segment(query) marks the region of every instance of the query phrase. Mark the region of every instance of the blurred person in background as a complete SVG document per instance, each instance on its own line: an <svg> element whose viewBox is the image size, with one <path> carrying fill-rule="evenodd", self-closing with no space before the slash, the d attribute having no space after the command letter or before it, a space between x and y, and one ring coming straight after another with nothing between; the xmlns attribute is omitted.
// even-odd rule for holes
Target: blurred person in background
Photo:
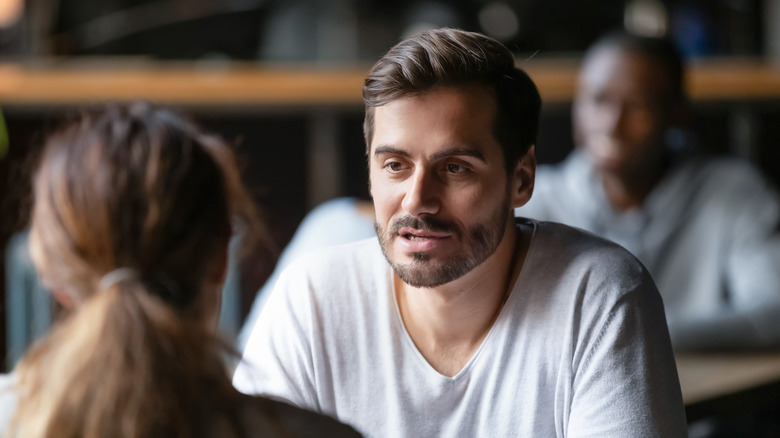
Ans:
<svg viewBox="0 0 780 438"><path fill-rule="evenodd" d="M537 168L536 192L530 202L516 210L516 215L570 224L608 238L626 247L646 265L656 282L664 300L671 337L676 350L750 349L780 346L780 202L777 193L756 167L735 158L709 157L696 147L684 130L688 112L684 84L684 64L675 46L667 39L636 36L622 31L603 36L585 53L572 110L575 149L562 164Z"/></svg>
<svg viewBox="0 0 780 438"><path fill-rule="evenodd" d="M214 332L227 261L228 241L234 232L243 233L247 243L260 230L253 204L242 187L232 150L219 138L167 110L139 102L86 113L48 138L34 181L34 199L30 243L31 254L40 275L68 313L49 334L29 350L11 375L0 376L0 435L12 437L122 437L357 436L353 430L328 418L268 399L244 396L233 389L223 358L231 349Z"/></svg>

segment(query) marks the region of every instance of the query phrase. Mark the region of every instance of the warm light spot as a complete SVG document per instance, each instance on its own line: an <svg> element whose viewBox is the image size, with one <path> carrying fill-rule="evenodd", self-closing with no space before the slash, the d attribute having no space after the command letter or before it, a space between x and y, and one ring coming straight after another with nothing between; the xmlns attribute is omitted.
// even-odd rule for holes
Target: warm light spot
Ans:
<svg viewBox="0 0 780 438"><path fill-rule="evenodd" d="M23 0L0 0L0 28L9 27L18 21L21 16L23 10L24 2Z"/></svg>

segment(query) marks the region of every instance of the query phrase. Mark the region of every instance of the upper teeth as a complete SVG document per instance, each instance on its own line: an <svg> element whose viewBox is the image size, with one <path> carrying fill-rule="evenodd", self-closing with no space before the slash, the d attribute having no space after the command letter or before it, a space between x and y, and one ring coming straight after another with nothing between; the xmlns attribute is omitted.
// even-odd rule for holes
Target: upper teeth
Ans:
<svg viewBox="0 0 780 438"><path fill-rule="evenodd" d="M417 236L411 235L409 236L409 240L415 241L419 241L427 239L424 237Z"/></svg>

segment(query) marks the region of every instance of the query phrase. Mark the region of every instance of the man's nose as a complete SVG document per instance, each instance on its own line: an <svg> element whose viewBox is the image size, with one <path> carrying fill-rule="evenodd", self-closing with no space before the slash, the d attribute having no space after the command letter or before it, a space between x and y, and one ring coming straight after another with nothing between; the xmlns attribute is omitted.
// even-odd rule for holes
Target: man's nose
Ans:
<svg viewBox="0 0 780 438"><path fill-rule="evenodd" d="M406 190L402 204L402 208L408 213L413 216L418 216L428 214L436 214L439 210L440 205L439 200L439 196L440 184L431 171L423 169L418 169L410 179Z"/></svg>
<svg viewBox="0 0 780 438"><path fill-rule="evenodd" d="M618 103L614 103L607 106L603 109L602 118L604 133L613 136L619 136L623 129L626 113L624 106Z"/></svg>

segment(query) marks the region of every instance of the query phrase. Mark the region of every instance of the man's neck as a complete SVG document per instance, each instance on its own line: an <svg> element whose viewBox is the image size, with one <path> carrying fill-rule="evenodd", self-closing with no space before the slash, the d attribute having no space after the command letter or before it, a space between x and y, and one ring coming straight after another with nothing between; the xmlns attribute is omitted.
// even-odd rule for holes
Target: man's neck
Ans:
<svg viewBox="0 0 780 438"><path fill-rule="evenodd" d="M516 280L527 251L530 234L511 224L495 253L469 273L457 280L435 288L423 289L411 287L395 276L396 299L407 331L417 347L432 367L443 375L450 376L457 374L473 355L479 347L498 316Z"/></svg>

